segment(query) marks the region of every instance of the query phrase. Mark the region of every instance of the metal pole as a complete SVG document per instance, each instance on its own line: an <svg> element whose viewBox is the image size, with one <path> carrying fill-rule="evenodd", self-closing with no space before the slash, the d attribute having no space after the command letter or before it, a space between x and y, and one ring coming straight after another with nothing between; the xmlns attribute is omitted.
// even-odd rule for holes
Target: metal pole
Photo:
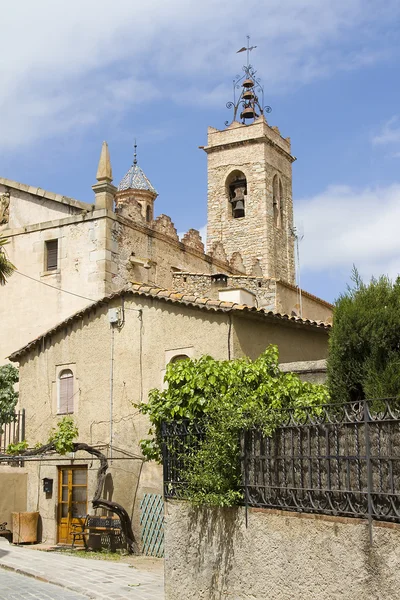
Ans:
<svg viewBox="0 0 400 600"><path fill-rule="evenodd" d="M367 400L364 400L364 420L365 434L366 456L367 482L367 490L368 512L369 536L371 546L373 542L372 517L373 512L372 501L372 490L373 486L372 471L371 457L370 440L370 425L369 427L370 418L368 404Z"/></svg>

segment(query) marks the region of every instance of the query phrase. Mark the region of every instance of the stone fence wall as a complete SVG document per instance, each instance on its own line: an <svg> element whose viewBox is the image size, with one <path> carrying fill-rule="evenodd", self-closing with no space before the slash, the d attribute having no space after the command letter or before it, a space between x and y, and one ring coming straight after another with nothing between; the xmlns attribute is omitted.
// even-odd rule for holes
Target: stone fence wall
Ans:
<svg viewBox="0 0 400 600"><path fill-rule="evenodd" d="M311 515L265 509L249 509L247 523L245 508L194 508L184 502L168 501L165 506L165 532L166 600L315 600L393 600L398 597L400 582L400 525L374 522L372 547L370 544L368 523L364 520L347 518Z"/></svg>

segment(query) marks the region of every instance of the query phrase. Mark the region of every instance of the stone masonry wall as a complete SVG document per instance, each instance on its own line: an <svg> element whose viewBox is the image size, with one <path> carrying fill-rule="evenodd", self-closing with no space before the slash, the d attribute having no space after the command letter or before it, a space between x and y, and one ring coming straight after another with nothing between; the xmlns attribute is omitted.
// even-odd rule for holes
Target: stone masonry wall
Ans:
<svg viewBox="0 0 400 600"><path fill-rule="evenodd" d="M247 527L244 508L218 509L194 508L182 502L168 501L165 510L165 588L166 600L218 600L231 598L235 600L373 600L393 600L398 597L400 581L400 525L377 522L373 528L373 545L370 547L368 524L363 520L260 509L249 509Z"/></svg>
<svg viewBox="0 0 400 600"><path fill-rule="evenodd" d="M119 289L130 281L153 283L158 286L173 289L173 273L177 271L193 271L210 274L221 272L234 273L238 270L229 264L217 258L205 254L199 233L194 230L189 231L180 243L173 223L170 218L165 215L161 215L147 227L144 223L133 222L120 216L115 217L111 226L115 252L113 259L116 269L113 279L113 289Z"/></svg>
<svg viewBox="0 0 400 600"><path fill-rule="evenodd" d="M215 299L219 299L219 290L230 288L244 288L254 293L256 297L258 306L268 308L271 310L275 310L276 282L272 279L266 279L261 277L239 276L228 275L226 285L219 280L214 281L211 275L185 272L181 273L178 272L173 274L173 287L176 291Z"/></svg>

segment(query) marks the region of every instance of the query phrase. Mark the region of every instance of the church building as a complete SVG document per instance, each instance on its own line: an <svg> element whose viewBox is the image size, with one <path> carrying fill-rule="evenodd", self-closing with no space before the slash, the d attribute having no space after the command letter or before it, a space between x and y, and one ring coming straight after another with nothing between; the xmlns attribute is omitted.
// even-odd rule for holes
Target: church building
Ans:
<svg viewBox="0 0 400 600"><path fill-rule="evenodd" d="M332 305L296 287L294 251L295 240L292 193L292 156L289 138L282 137L278 128L268 125L258 98L258 87L253 68L248 65L240 82L240 95L234 106L234 121L222 131L209 127L207 145L202 148L207 155L208 171L208 216L206 249L198 231L191 229L180 240L171 218L163 214L156 216L157 192L139 165L135 148L133 163L117 187L113 185L111 162L107 143L103 143L95 184L93 204L89 204L35 187L0 178L0 235L8 238L7 253L18 269L1 292L0 319L2 330L0 345L0 364L10 354L87 304L121 288L131 281L140 282L178 291L215 298L221 289L235 302L253 305L292 316L331 322Z"/></svg>
<svg viewBox="0 0 400 600"><path fill-rule="evenodd" d="M94 446L108 456L110 466L103 494L126 508L132 519L135 538L140 539L141 507L146 494L162 498L162 475L159 465L144 462L139 443L148 434L148 418L138 413L137 404L146 401L150 389L161 386L168 363L207 354L221 360L248 357L255 359L270 343L278 345L281 363L305 363L313 373L323 373L332 315L332 305L296 287L292 186L292 157L290 141L267 123L254 70L248 64L240 83L233 121L221 130L210 127L205 151L208 165L208 204L207 249L196 229L190 229L180 240L169 216L156 214L158 193L138 163L136 147L133 162L118 185L114 187L108 143L103 142L91 204L0 178L0 235L8 238L9 258L18 268L1 291L0 318L1 323L0 364L8 358L20 367L20 408L25 416L25 426L13 431L25 436L30 445L46 442L51 429L64 415L72 415L79 431L79 440ZM20 484L2 486L7 492L3 504L10 513L15 498L25 489L25 510L40 512L43 541L70 544L73 526L85 519L96 484L97 462L80 453L26 464L20 470ZM0 467L0 478L9 477L8 467ZM45 479L54 483L50 491L41 484ZM0 506L0 521L10 519Z"/></svg>

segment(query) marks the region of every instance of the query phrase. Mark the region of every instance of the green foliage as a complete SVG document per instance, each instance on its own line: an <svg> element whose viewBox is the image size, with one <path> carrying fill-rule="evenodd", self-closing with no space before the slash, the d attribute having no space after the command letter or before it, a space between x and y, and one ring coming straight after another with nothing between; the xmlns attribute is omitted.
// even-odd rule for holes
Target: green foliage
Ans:
<svg viewBox="0 0 400 600"><path fill-rule="evenodd" d="M9 239L0 236L0 285L5 285L7 282L7 278L10 277L16 268L9 260L6 253L5 249L5 245L9 243Z"/></svg>
<svg viewBox="0 0 400 600"><path fill-rule="evenodd" d="M162 391L155 389L150 391L148 404L139 405L141 412L149 416L152 427L149 432L151 439L141 441L142 451L146 458L161 461L161 423L187 419L191 422L201 422L205 432L205 439L194 452L190 447L182 448L186 467L184 476L187 483L187 498L194 503L222 506L234 505L240 498L239 431L255 426L262 428L268 436L282 423L288 409L301 411L303 406L318 406L328 401L327 389L323 386L302 382L297 375L290 373L281 373L278 367L278 348L270 345L259 358L253 361L246 358L229 361L218 361L206 355L197 360L186 360L168 365L165 378L169 388Z"/></svg>
<svg viewBox="0 0 400 600"><path fill-rule="evenodd" d="M49 443L54 443L55 450L62 455L73 450L74 441L78 436L78 430L72 417L68 416L63 416L54 429L50 432Z"/></svg>
<svg viewBox="0 0 400 600"><path fill-rule="evenodd" d="M372 279L368 286L364 284L354 268L352 277L353 285L336 301L334 313L334 325L330 338L328 365L328 385L332 399L337 402L353 401L368 398L396 397L400 395L400 277L394 283L387 277L383 276L378 279Z"/></svg>
<svg viewBox="0 0 400 600"><path fill-rule="evenodd" d="M19 379L18 369L16 369L12 364L7 364L0 367L0 434L1 432L1 426L12 421L14 417L15 408L18 398L18 393L14 389L15 383L17 383Z"/></svg>
<svg viewBox="0 0 400 600"><path fill-rule="evenodd" d="M7 447L6 453L12 455L18 455L25 451L28 447L28 442L25 440L14 444L10 443Z"/></svg>

